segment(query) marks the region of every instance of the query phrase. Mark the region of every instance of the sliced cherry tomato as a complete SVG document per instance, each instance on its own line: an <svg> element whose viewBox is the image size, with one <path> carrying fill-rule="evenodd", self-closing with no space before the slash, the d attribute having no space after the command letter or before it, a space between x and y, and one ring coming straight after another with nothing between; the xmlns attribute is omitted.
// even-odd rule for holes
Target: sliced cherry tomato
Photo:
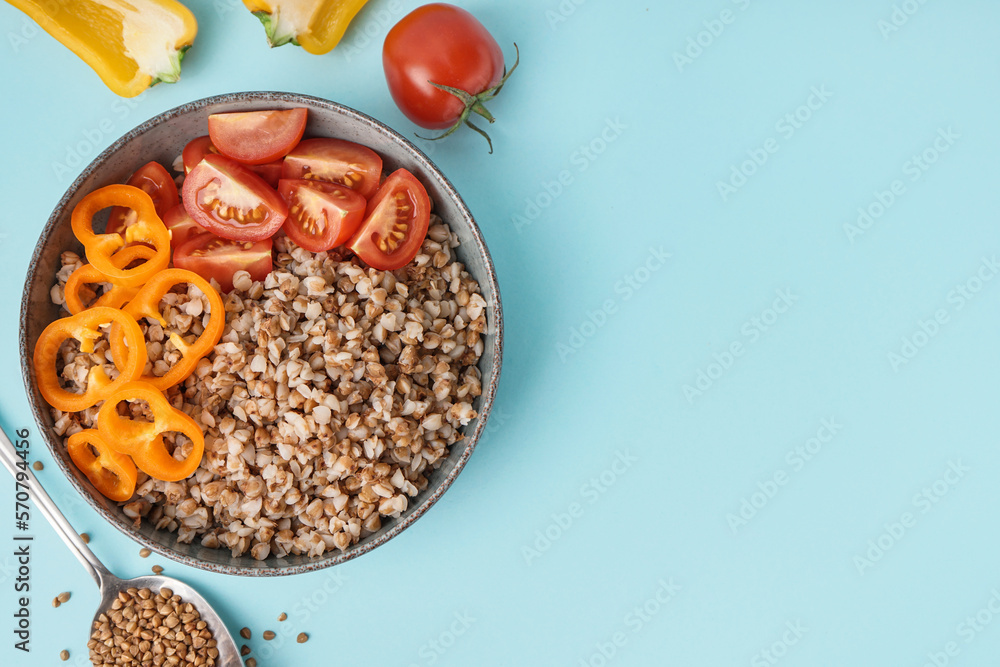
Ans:
<svg viewBox="0 0 1000 667"><path fill-rule="evenodd" d="M283 226L284 231L293 242L312 252L322 252L341 245L351 237L364 219L367 202L360 194L344 186L328 182L302 179L281 179L277 190L289 206L289 214Z"/></svg>
<svg viewBox="0 0 1000 667"><path fill-rule="evenodd" d="M184 165L185 174L189 173L208 154L219 154L218 149L213 145L209 136L205 135L194 139L186 145L182 154L182 158ZM280 158L271 162L257 165L246 165L272 187L277 187L278 181L281 177L283 162Z"/></svg>
<svg viewBox="0 0 1000 667"><path fill-rule="evenodd" d="M206 232L206 230L195 222L187 212L183 205L180 204L168 210L163 217L164 224L171 233L170 246L175 249L194 235Z"/></svg>
<svg viewBox="0 0 1000 667"><path fill-rule="evenodd" d="M212 144L209 136L205 135L192 140L184 148L182 154L182 158L185 174L190 173L201 161L208 154L216 154L219 152Z"/></svg>
<svg viewBox="0 0 1000 667"><path fill-rule="evenodd" d="M415 257L423 242L429 226L430 206L429 198L423 185L406 169L399 169L388 177L368 203L365 219L356 234L348 241L347 246L370 267L382 270L393 270L404 267Z"/></svg>
<svg viewBox="0 0 1000 667"><path fill-rule="evenodd" d="M274 161L284 156L298 144L304 132L307 119L307 111L304 107L295 109L221 113L213 114L208 117L208 129L211 142L221 153L235 160L248 164L261 164Z"/></svg>
<svg viewBox="0 0 1000 667"><path fill-rule="evenodd" d="M157 215L162 219L167 210L177 205L179 201L177 186L165 168L157 162L149 162L141 167L128 179L127 184L142 189L152 198ZM106 228L106 233L121 233L138 219L136 213L130 209L116 206L112 208Z"/></svg>
<svg viewBox="0 0 1000 667"><path fill-rule="evenodd" d="M216 235L239 241L255 241L268 238L281 227L287 215L287 206L274 189L247 167L222 155L207 154L186 178L183 187L183 199L184 207L195 222Z"/></svg>
<svg viewBox="0 0 1000 667"><path fill-rule="evenodd" d="M368 200L379 186L382 169L382 160L377 153L366 147L346 140L327 138L315 138L302 141L285 157L282 178L289 179L303 179L327 181L343 185L358 192Z"/></svg>
<svg viewBox="0 0 1000 667"><path fill-rule="evenodd" d="M176 267L192 271L208 280L214 279L219 283L221 291L230 292L233 288L233 274L240 270L247 270L254 281L263 281L272 270L272 242L270 238L254 242L243 242L222 238L210 233L203 233L191 237L175 250L173 260Z"/></svg>
<svg viewBox="0 0 1000 667"><path fill-rule="evenodd" d="M277 188L278 182L282 177L283 164L283 160L279 159L271 162L255 165L248 165L251 170L258 175L273 188Z"/></svg>

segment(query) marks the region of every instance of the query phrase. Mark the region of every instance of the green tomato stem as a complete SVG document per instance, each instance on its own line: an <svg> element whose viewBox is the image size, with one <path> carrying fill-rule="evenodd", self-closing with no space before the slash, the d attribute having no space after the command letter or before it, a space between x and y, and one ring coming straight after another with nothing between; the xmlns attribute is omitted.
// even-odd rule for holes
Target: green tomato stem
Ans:
<svg viewBox="0 0 1000 667"><path fill-rule="evenodd" d="M519 63L519 50L515 42L516 59L514 64L509 71L505 68L504 75L498 84L479 93L474 95L462 89L433 82L428 80L428 84L453 95L463 102L464 108L457 121L442 134L436 137L424 137L418 134L419 138L427 140L440 140L452 134L462 125L466 125L484 137L489 145L489 154L493 152L492 143L488 134L469 120L471 111L486 119L490 124L494 122L495 118L483 103L495 98Z"/></svg>

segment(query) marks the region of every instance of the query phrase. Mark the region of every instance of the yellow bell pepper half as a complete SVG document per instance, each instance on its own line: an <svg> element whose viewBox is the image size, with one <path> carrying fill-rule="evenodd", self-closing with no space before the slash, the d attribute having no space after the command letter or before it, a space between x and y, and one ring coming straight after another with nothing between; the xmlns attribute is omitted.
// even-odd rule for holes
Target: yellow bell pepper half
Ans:
<svg viewBox="0 0 1000 667"><path fill-rule="evenodd" d="M244 5L260 19L264 27L270 46L275 47L290 43L298 45L308 52L317 55L327 53L339 43L352 20L368 0L243 0Z"/></svg>
<svg viewBox="0 0 1000 667"><path fill-rule="evenodd" d="M111 90L122 97L134 97L147 88L160 82L176 82L179 78L183 54L192 44L197 32L197 23L194 16L186 7L175 0L55 0L7 0L37 22L39 26L72 51L91 67Z"/></svg>

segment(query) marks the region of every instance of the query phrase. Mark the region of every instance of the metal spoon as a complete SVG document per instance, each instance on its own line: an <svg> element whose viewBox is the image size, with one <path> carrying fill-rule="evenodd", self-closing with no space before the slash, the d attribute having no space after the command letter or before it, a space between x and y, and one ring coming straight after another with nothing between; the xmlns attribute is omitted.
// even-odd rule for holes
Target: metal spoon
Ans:
<svg viewBox="0 0 1000 667"><path fill-rule="evenodd" d="M166 576L152 575L123 580L110 573L96 557L41 486L29 467L24 465L6 434L0 429L0 459L9 472L17 479L23 480L25 474L33 502L97 583L101 591L102 599L94 618L95 623L101 614L109 610L118 594L130 588L147 588L155 593L165 586L196 608L216 641L219 655L215 662L220 667L241 667L242 663L233 638L217 613L195 590L182 582Z"/></svg>

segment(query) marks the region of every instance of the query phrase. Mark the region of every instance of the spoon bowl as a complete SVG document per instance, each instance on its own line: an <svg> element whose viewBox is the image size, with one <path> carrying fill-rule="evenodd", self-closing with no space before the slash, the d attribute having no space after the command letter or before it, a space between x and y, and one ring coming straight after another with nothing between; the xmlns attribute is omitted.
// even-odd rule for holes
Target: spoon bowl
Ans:
<svg viewBox="0 0 1000 667"><path fill-rule="evenodd" d="M216 667L241 667L242 663L234 639L221 619L210 604L190 586L176 579L161 575L149 575L123 580L112 574L95 555L71 525L42 487L31 470L18 455L15 448L4 431L0 428L0 459L4 466L21 485L28 487L32 502L45 517L98 584L101 594L101 601L91 626L91 631L96 623L101 623L101 616L111 611L114 601L122 593L134 589L147 589L157 594L164 588L168 588L184 602L192 604L206 625L216 643L218 655L215 659Z"/></svg>
<svg viewBox="0 0 1000 667"><path fill-rule="evenodd" d="M234 640L223 622L214 609L200 594L187 584L176 579L161 575L148 575L122 580L103 569L100 582L101 601L90 627L94 629L95 625L101 623L101 616L107 614L120 593L135 589L149 589L154 594L159 593L165 587L181 598L182 602L193 604L216 642L215 649L219 652L214 664L223 667L239 667L242 663Z"/></svg>

